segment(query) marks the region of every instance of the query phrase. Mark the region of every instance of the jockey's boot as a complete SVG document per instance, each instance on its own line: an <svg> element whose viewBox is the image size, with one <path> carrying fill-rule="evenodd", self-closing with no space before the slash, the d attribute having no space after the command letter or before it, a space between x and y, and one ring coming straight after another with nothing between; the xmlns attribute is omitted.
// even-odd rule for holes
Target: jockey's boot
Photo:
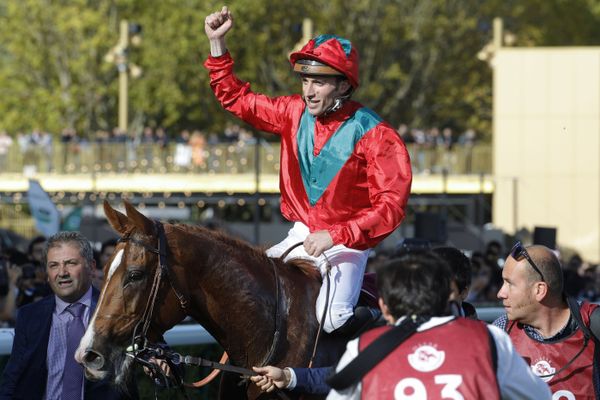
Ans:
<svg viewBox="0 0 600 400"><path fill-rule="evenodd" d="M365 331L373 327L385 324L385 320L383 320L381 312L379 309L372 308L364 306L359 306L354 309L354 313L342 326L331 332L331 334L338 335L349 338L353 338L358 336Z"/></svg>

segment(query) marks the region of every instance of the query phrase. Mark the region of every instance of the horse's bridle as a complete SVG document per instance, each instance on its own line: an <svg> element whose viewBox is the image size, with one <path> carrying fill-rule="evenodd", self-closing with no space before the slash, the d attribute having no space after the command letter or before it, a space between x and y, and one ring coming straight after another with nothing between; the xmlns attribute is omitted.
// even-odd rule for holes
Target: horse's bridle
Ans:
<svg viewBox="0 0 600 400"><path fill-rule="evenodd" d="M127 235L119 239L119 242L130 242L143 247L148 251L158 255L158 262L149 296L141 318L134 328L132 339L132 346L134 349L141 344L143 348L147 346L147 332L151 324L158 293L165 276L178 299L183 312L187 314L187 307L189 303L189 299L182 291L173 275L173 271L169 267L167 263L167 241L163 224L159 221L154 221L157 234L158 244L157 249L142 241Z"/></svg>

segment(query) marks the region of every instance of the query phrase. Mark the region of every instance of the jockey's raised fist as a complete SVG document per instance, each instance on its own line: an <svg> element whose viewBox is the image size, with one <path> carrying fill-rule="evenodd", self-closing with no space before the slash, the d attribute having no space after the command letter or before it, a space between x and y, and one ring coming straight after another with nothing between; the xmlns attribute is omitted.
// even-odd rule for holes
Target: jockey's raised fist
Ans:
<svg viewBox="0 0 600 400"><path fill-rule="evenodd" d="M220 11L213 13L209 15L205 18L205 30L206 34L210 40L223 38L225 35L231 28L233 24L233 17L232 13L228 9L226 5Z"/></svg>

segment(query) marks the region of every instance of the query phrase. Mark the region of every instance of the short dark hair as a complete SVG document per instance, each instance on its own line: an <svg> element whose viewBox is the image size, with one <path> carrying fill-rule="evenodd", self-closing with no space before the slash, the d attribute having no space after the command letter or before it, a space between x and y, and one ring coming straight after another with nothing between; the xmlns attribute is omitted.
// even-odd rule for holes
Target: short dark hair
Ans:
<svg viewBox="0 0 600 400"><path fill-rule="evenodd" d="M461 251L459 249L452 247L439 247L432 250L435 253L448 263L459 292L462 292L471 285L472 275L472 268L470 259Z"/></svg>
<svg viewBox="0 0 600 400"><path fill-rule="evenodd" d="M27 252L28 255L32 255L31 254L33 250L33 247L37 244L41 243L45 243L47 241L46 237L42 236L36 236L29 242Z"/></svg>
<svg viewBox="0 0 600 400"><path fill-rule="evenodd" d="M84 237L81 233L74 231L63 231L55 234L48 239L44 248L43 259L45 265L47 262L47 256L49 249L60 246L65 243L75 243L79 249L81 257L85 259L89 267L91 267L94 260L94 255L92 247L88 239Z"/></svg>
<svg viewBox="0 0 600 400"><path fill-rule="evenodd" d="M411 315L434 316L444 315L447 308L448 299L450 294L450 268L444 260L431 251L424 251L420 252L411 252L389 261L377 269L379 294L389 309L394 318Z"/></svg>

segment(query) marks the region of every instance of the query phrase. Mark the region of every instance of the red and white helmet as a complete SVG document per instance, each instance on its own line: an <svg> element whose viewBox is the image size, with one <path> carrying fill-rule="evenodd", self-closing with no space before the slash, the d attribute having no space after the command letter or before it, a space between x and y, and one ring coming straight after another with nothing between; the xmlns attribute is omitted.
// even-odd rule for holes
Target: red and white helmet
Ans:
<svg viewBox="0 0 600 400"><path fill-rule="evenodd" d="M359 58L357 50L353 47L351 41L335 35L319 35L308 42L300 51L294 52L290 55L290 61L293 67L294 71L304 74L315 75L342 75L346 77L355 90L359 85L358 71L359 67Z"/></svg>

